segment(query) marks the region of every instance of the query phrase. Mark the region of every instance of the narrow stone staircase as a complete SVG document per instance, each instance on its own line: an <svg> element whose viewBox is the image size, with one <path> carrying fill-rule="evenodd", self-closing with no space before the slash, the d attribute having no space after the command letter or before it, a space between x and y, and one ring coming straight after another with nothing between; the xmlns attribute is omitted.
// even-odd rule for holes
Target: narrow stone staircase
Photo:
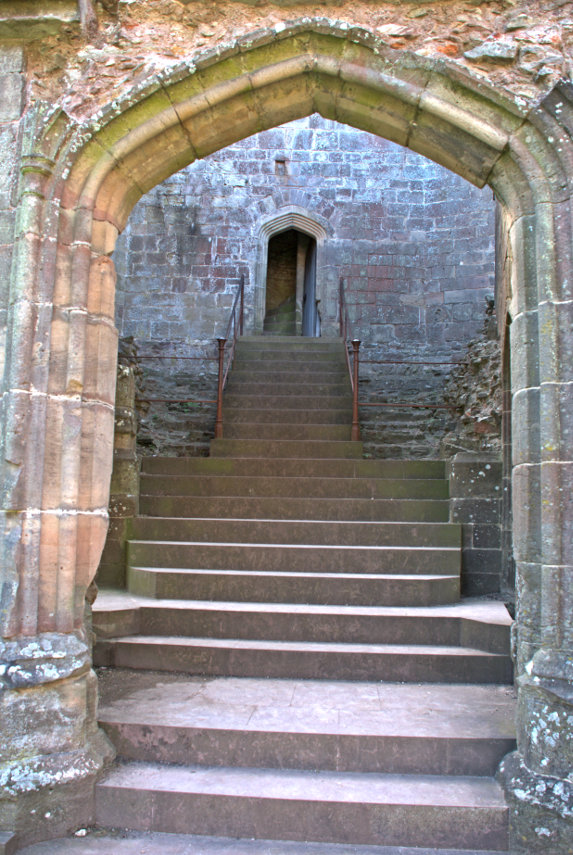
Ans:
<svg viewBox="0 0 573 855"><path fill-rule="evenodd" d="M210 458L146 458L141 477L141 511L128 546L128 591L101 592L94 609L95 663L102 667L100 720L118 750L118 764L97 786L96 815L99 826L184 836L198 845L184 852L216 851L192 835L204 835L222 851L253 852L391 853L386 847L425 847L424 852L507 850L507 809L493 775L502 756L514 747L508 615L498 602L459 601L460 528L449 522L448 490L442 461L363 460L361 444L350 440L351 399L341 341L274 336L241 338L224 402L224 438L212 441Z"/></svg>

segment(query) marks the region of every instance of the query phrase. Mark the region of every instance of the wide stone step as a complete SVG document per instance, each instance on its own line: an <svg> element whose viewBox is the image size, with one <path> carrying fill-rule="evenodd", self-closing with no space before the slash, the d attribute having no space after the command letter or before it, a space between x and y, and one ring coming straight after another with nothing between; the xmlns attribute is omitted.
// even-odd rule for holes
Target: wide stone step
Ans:
<svg viewBox="0 0 573 855"><path fill-rule="evenodd" d="M137 635L99 641L94 652L94 663L101 666L177 672L196 675L366 681L379 680L398 682L507 683L511 681L511 664L508 656L460 646L397 644L374 644L195 637Z"/></svg>
<svg viewBox="0 0 573 855"><path fill-rule="evenodd" d="M171 541L223 543L276 544L326 546L359 547L380 546L420 551L427 547L434 549L445 547L459 549L461 544L461 526L456 523L421 523L309 520L288 520L227 518L136 517L132 523L132 541Z"/></svg>
<svg viewBox="0 0 573 855"><path fill-rule="evenodd" d="M347 478L328 478L306 477L302 474L298 477L276 477L268 475L239 476L222 474L218 475L142 475L140 481L140 495L166 495L179 496L190 495L252 497L319 498L343 500L356 498L373 499L382 498L394 500L405 499L447 499L450 492L446 480L435 479ZM332 512L336 503L331 501Z"/></svg>
<svg viewBox="0 0 573 855"><path fill-rule="evenodd" d="M287 841L244 839L185 834L131 831L127 837L124 831L119 830L89 829L84 837L61 838L18 850L20 855L74 855L134 855L134 846L137 853L143 852L147 855L349 855L348 846L343 845ZM410 847L362 846L352 845L351 855L510 855L506 850L460 850Z"/></svg>
<svg viewBox="0 0 573 855"><path fill-rule="evenodd" d="M204 680L121 670L103 673L99 719L122 759L173 764L195 764L260 768L281 768L373 773L492 776L503 756L514 748L514 695L508 686L352 683L342 682L217 678Z"/></svg>
<svg viewBox="0 0 573 855"><path fill-rule="evenodd" d="M255 571L170 568L133 566L128 568L128 586L131 593L160 598L196 599L216 601L230 600L249 602L282 602L315 604L356 605L418 606L458 602L460 592L460 580L458 574L446 575L358 574L295 572L286 571L270 573Z"/></svg>
<svg viewBox="0 0 573 855"><path fill-rule="evenodd" d="M460 572L460 547L426 547L297 545L278 543L272 544L192 541L188 542L129 540L127 546L128 566L141 566L201 569L222 569L255 570L271 572L282 571L364 573L423 574L453 575Z"/></svg>
<svg viewBox="0 0 573 855"><path fill-rule="evenodd" d="M348 384L349 378L347 366L342 362L336 365L324 364L308 364L302 363L289 369L280 364L276 364L265 359L261 361L243 361L239 364L234 364L232 374L228 383L259 382L289 383L302 382L344 383Z"/></svg>
<svg viewBox="0 0 573 855"><path fill-rule="evenodd" d="M273 336L272 339L263 339L249 342L244 339L238 340L236 350L237 358L253 358L262 353L266 358L281 362L290 356L308 359L310 361L323 358L329 360L340 359L344 360L344 345L341 341L333 340L329 341L289 336Z"/></svg>
<svg viewBox="0 0 573 855"><path fill-rule="evenodd" d="M284 382L278 384L272 381L266 383L258 380L229 381L227 388L227 395L236 398L240 396L250 397L259 395L263 397L279 394L285 397L290 396L297 400L299 396L304 398L308 396L341 397L345 396L351 400L351 394L349 380L342 382L324 382L301 378L290 383Z"/></svg>
<svg viewBox="0 0 573 855"><path fill-rule="evenodd" d="M352 410L350 406L340 409L333 408L320 410L316 409L308 410L298 408L268 409L255 409L248 410L242 407L230 407L223 404L223 422L225 431L230 424L238 424L246 422L263 424L267 423L306 424L331 424L350 425L352 420Z"/></svg>
<svg viewBox="0 0 573 855"><path fill-rule="evenodd" d="M226 835L230 836L355 844L397 844L415 846L430 845L484 848L507 848L508 810L504 803L501 789L492 779L475 777L411 776L330 772L168 766L144 763L126 763L115 768L96 786L96 823L141 830Z"/></svg>
<svg viewBox="0 0 573 855"><path fill-rule="evenodd" d="M484 651L508 655L510 623L506 615L496 620L495 607L488 620L480 619L479 609L474 614L470 607L463 612L455 607L439 606L432 608L392 608L381 606L322 605L223 601L217 602L170 600L154 600L142 598L132 608L105 610L105 604L95 613L94 628L100 640L112 636L132 635L135 620L139 633L144 635L284 641L329 642L348 644L405 644L473 647ZM137 608L137 615L129 613Z"/></svg>
<svg viewBox="0 0 573 855"><path fill-rule="evenodd" d="M241 366L248 362L267 363L278 367L283 366L286 370L295 364L318 366L322 365L331 367L342 366L346 365L344 350L336 348L332 349L320 349L301 345L289 349L278 343L277 348L267 347L255 347L249 348L237 347L234 365Z"/></svg>
<svg viewBox="0 0 573 855"><path fill-rule="evenodd" d="M282 386L274 386L265 394L259 389L252 393L248 393L241 391L230 391L225 394L225 406L233 408L242 408L249 411L259 409L290 409L298 407L304 410L333 410L348 409L351 404L351 399L348 394L332 395L316 392L301 394L300 387L298 393L284 394Z"/></svg>
<svg viewBox="0 0 573 855"><path fill-rule="evenodd" d="M216 484L207 485L199 483L199 496L154 496L142 495L139 502L141 514L162 517L199 517L202 513L212 517L224 518L241 516L246 518L301 519L311 520L402 521L447 522L449 518L449 502L445 500L423 499L364 499L281 497L244 497L240 495L209 495L209 491L217 494Z"/></svg>
<svg viewBox="0 0 573 855"><path fill-rule="evenodd" d="M224 428L224 436L228 439L261 439L284 440L351 440L351 425L311 424L267 423L250 422L252 423L225 423Z"/></svg>
<svg viewBox="0 0 573 855"><path fill-rule="evenodd" d="M292 460L286 459L271 460L267 458L251 459L238 458L144 457L142 461L142 473L153 475L236 475L240 476L265 475L284 477L316 476L322 479L331 477L347 478L416 479L445 479L445 460L377 459L333 459L329 460L317 459Z"/></svg>
<svg viewBox="0 0 573 855"><path fill-rule="evenodd" d="M211 457L236 457L309 458L349 459L362 457L362 444L358 442L344 441L298 440L228 439L223 438L211 440Z"/></svg>

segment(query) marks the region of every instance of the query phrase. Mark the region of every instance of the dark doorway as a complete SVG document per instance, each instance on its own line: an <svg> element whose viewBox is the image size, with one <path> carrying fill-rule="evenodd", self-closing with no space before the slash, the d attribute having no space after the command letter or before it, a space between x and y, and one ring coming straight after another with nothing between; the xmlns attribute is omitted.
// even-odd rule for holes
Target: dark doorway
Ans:
<svg viewBox="0 0 573 855"><path fill-rule="evenodd" d="M316 241L311 237L294 229L290 229L273 236L269 241L268 248L264 329L265 334L319 336L316 294Z"/></svg>

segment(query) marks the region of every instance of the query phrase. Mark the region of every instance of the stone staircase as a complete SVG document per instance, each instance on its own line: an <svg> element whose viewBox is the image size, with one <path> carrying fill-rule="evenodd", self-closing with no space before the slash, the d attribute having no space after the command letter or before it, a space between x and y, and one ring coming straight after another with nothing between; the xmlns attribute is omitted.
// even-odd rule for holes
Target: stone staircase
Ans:
<svg viewBox="0 0 573 855"><path fill-rule="evenodd" d="M391 853L386 847L425 847L424 852L507 850L507 809L493 775L502 756L513 748L509 618L499 602L459 601L460 528L449 522L448 493L442 461L363 460L361 444L349 441L351 405L343 348L340 341L273 336L241 339L224 402L224 438L212 441L210 458L146 458L141 477L141 516L135 520L128 548L128 592L102 592L94 606L95 662L102 667L100 720L118 750L118 763L96 788L96 813L99 826L184 836L186 852L245 851L273 853ZM192 835L210 835L208 846Z"/></svg>

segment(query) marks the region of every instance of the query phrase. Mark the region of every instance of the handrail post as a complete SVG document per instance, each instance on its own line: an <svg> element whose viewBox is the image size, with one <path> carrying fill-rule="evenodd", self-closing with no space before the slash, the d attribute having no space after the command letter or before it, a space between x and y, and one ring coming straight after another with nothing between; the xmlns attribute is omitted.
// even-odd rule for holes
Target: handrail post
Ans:
<svg viewBox="0 0 573 855"><path fill-rule="evenodd" d="M217 410L214 434L215 438L222 438L223 434L222 411L223 380L224 378L224 350L226 342L226 338L218 338L218 380L217 403Z"/></svg>
<svg viewBox="0 0 573 855"><path fill-rule="evenodd" d="M355 339L352 341L353 353L353 413L351 433L351 441L360 441L360 432L358 410L358 395L359 373L359 354L360 340Z"/></svg>
<svg viewBox="0 0 573 855"><path fill-rule="evenodd" d="M239 333L242 337L243 333L244 323L244 275L241 275L240 286L240 304L239 327Z"/></svg>

